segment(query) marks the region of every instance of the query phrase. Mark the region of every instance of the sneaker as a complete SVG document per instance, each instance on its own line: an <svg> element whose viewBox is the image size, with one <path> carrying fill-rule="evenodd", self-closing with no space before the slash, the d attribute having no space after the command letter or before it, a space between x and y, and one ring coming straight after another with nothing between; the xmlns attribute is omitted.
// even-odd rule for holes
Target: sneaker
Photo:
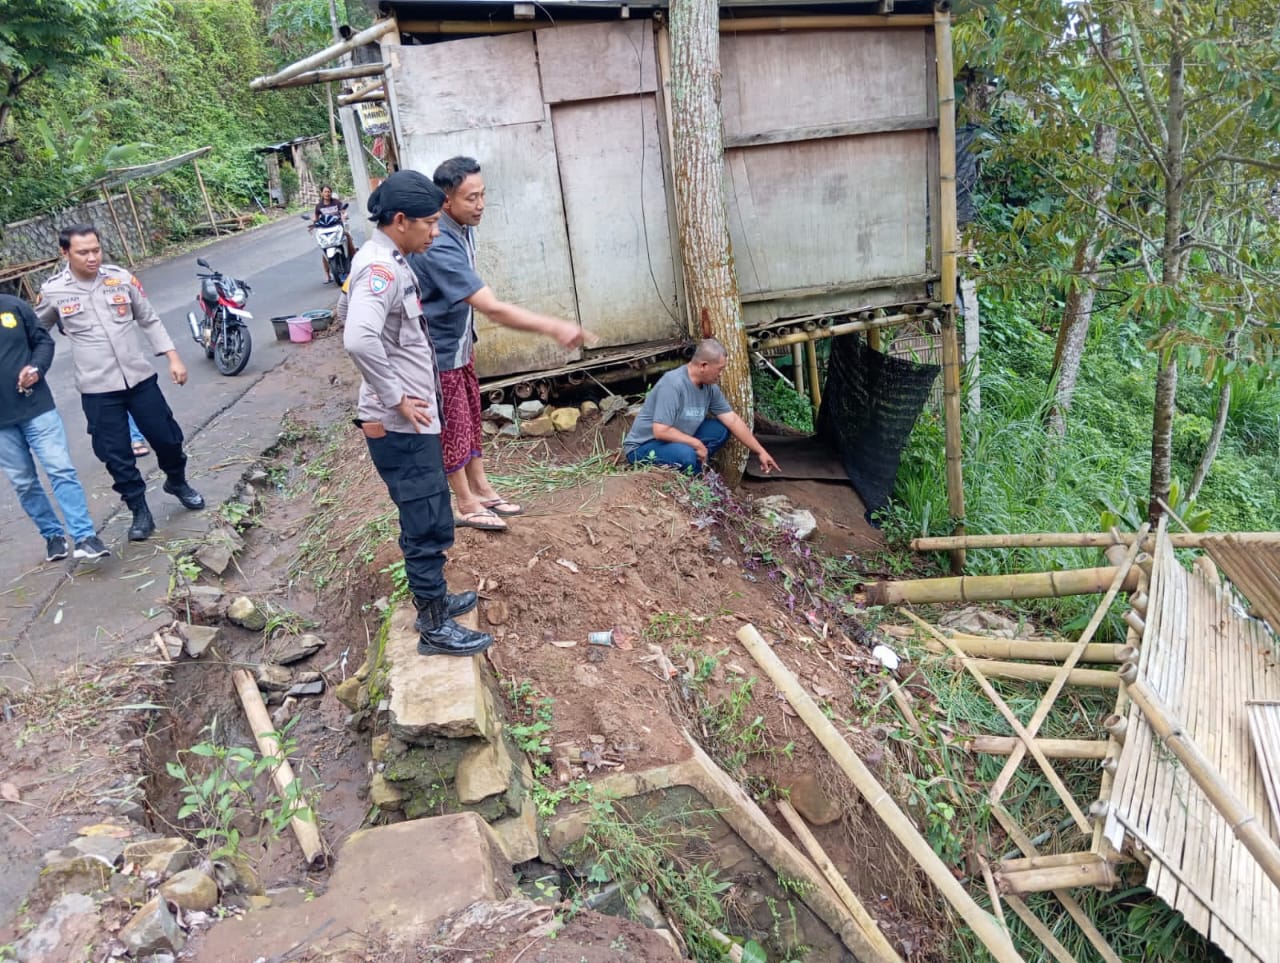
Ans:
<svg viewBox="0 0 1280 963"><path fill-rule="evenodd" d="M62 535L46 538L46 561L55 561L65 559L68 555L67 538Z"/></svg>
<svg viewBox="0 0 1280 963"><path fill-rule="evenodd" d="M98 536L94 535L78 541L75 546L74 557L80 559L94 560L104 557L109 557L111 553Z"/></svg>

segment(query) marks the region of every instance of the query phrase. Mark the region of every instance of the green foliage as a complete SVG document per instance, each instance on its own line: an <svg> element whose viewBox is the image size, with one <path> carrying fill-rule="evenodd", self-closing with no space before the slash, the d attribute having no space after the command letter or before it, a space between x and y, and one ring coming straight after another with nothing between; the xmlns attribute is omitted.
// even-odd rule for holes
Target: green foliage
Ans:
<svg viewBox="0 0 1280 963"><path fill-rule="evenodd" d="M809 399L797 392L793 385L767 370L753 369L752 374L753 395L756 411L765 418L807 432L814 431L813 410Z"/></svg>
<svg viewBox="0 0 1280 963"><path fill-rule="evenodd" d="M267 776L298 749L290 730L297 720L296 716L280 732L274 733L279 749L278 756L260 756L250 748L224 745L215 741L217 718L206 728L211 738L178 753L178 759L165 764L168 775L179 782L184 789L183 804L176 815L179 820L193 820L196 825L194 834L209 859L240 855L242 838L236 823L244 816L258 816L265 824L265 830L272 840L282 834L294 817L312 822L314 815L300 780L295 780L283 797L273 792L260 803L254 799L254 785L260 777Z"/></svg>

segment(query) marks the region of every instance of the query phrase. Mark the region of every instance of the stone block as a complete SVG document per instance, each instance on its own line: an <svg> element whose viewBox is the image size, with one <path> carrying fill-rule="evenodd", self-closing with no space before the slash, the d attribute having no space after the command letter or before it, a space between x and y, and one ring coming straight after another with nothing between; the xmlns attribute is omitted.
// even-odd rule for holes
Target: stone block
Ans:
<svg viewBox="0 0 1280 963"><path fill-rule="evenodd" d="M523 800L520 812L516 815L501 819L490 825L507 860L514 865L538 858L540 851L540 841L536 807L532 799L526 796Z"/></svg>
<svg viewBox="0 0 1280 963"><path fill-rule="evenodd" d="M522 421L537 418L542 415L547 406L541 400L531 399L523 402L518 405L517 410L519 417Z"/></svg>
<svg viewBox="0 0 1280 963"><path fill-rule="evenodd" d="M209 911L218 903L218 887L213 879L196 869L187 869L176 874L160 886L161 895L185 911Z"/></svg>
<svg viewBox="0 0 1280 963"><path fill-rule="evenodd" d="M195 584L187 586L176 595L174 600L179 611L190 619L198 619L203 622L211 622L220 619L225 613L225 600L223 590L216 586Z"/></svg>
<svg viewBox="0 0 1280 963"><path fill-rule="evenodd" d="M244 543L238 534L228 531L218 531L210 534L209 539L196 550L195 557L196 561L213 575L222 575L230 565L233 556L244 547Z"/></svg>
<svg viewBox="0 0 1280 963"><path fill-rule="evenodd" d="M370 788L369 799L372 804L383 810L398 810L402 808L406 794L402 790L391 783L380 773L376 773L372 778Z"/></svg>
<svg viewBox="0 0 1280 963"><path fill-rule="evenodd" d="M131 843L124 847L123 857L126 864L132 863L136 865L140 873L153 873L163 879L191 866L196 857L196 852L187 840L176 837L167 837Z"/></svg>
<svg viewBox="0 0 1280 963"><path fill-rule="evenodd" d="M392 740L390 735L386 733L381 733L372 737L371 744L371 756L375 762L381 762L384 758L391 744Z"/></svg>
<svg viewBox="0 0 1280 963"><path fill-rule="evenodd" d="M557 429L553 420L550 416L544 415L528 420L521 420L519 427L520 436L533 437L543 437L553 435Z"/></svg>
<svg viewBox="0 0 1280 963"><path fill-rule="evenodd" d="M500 735L495 741L477 743L466 750L457 764L456 787L459 800L464 804L473 804L507 791L511 781L515 766L504 740Z"/></svg>
<svg viewBox="0 0 1280 963"><path fill-rule="evenodd" d="M16 959L22 963L59 963L80 958L86 949L99 935L101 925L95 901L87 895L75 893L61 895L49 908L33 930L26 934L12 949L16 951Z"/></svg>
<svg viewBox="0 0 1280 963"><path fill-rule="evenodd" d="M252 631L261 631L265 628L267 620L266 616L247 596L240 596L233 600L227 609L227 618L234 623Z"/></svg>
<svg viewBox="0 0 1280 963"><path fill-rule="evenodd" d="M156 897L143 906L118 934L118 938L128 949L136 960L158 953L181 950L185 944L186 937L167 901L162 897Z"/></svg>
<svg viewBox="0 0 1280 963"><path fill-rule="evenodd" d="M582 402L579 407L580 416L588 417L599 413L600 409L599 405L595 401L588 400Z"/></svg>
<svg viewBox="0 0 1280 963"><path fill-rule="evenodd" d="M557 432L571 432L576 429L580 416L580 411L575 408L556 408L551 413L551 419Z"/></svg>
<svg viewBox="0 0 1280 963"><path fill-rule="evenodd" d="M190 658L198 659L214 644L222 641L222 629L215 626L182 624L179 628L180 633L184 639L184 650Z"/></svg>
<svg viewBox="0 0 1280 963"><path fill-rule="evenodd" d="M821 826L835 822L841 818L841 808L838 802L832 799L822 787L816 776L811 773L802 773L785 788L789 791L789 802L801 816L812 825Z"/></svg>
<svg viewBox="0 0 1280 963"><path fill-rule="evenodd" d="M355 676L351 676L339 683L334 689L334 694L340 703L352 711L357 711L367 705L367 691L362 686L361 680ZM365 694L364 704L361 704L361 693Z"/></svg>
<svg viewBox="0 0 1280 963"><path fill-rule="evenodd" d="M309 633L294 637L287 637L273 644L268 651L268 660L280 665L290 665L303 660L313 655L327 644L325 640L314 634Z"/></svg>
<svg viewBox="0 0 1280 963"><path fill-rule="evenodd" d="M480 672L480 658L424 657L417 653L418 632L412 626L417 615L411 605L400 605L393 615L385 648L385 659L388 666L387 684L390 692L390 731L393 736L411 743L436 735L457 738L485 735L491 728L485 688Z"/></svg>

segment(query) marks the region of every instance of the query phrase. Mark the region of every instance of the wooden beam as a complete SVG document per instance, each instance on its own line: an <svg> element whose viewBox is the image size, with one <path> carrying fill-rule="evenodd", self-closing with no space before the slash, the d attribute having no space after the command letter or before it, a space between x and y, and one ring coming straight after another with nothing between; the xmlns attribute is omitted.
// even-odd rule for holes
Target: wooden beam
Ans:
<svg viewBox="0 0 1280 963"><path fill-rule="evenodd" d="M742 303L755 303L789 299L795 299L836 294L859 293L863 291L912 285L924 285L937 280L938 276L932 273L919 273L914 275L836 283L825 285L747 293L740 297ZM935 315L931 312L927 315L910 316L912 320L919 320L923 317L931 317Z"/></svg>
<svg viewBox="0 0 1280 963"><path fill-rule="evenodd" d="M450 20L400 19L399 30L403 33L431 35L492 35L523 32L553 27L551 23L544 21L472 21ZM585 21L574 21L575 25Z"/></svg>
<svg viewBox="0 0 1280 963"><path fill-rule="evenodd" d="M775 144L792 143L823 139L872 135L907 131L935 129L938 123L937 118L927 114L916 114L835 124L790 128L784 128L739 135L725 140L726 149Z"/></svg>
<svg viewBox="0 0 1280 963"><path fill-rule="evenodd" d="M929 14L907 14L903 15L834 15L755 17L724 19L719 26L722 33L768 32L794 30L865 29L901 29L934 26L934 17Z"/></svg>
<svg viewBox="0 0 1280 963"><path fill-rule="evenodd" d="M250 90L259 91L278 88L281 83L313 69L323 66L333 60L360 47L378 40L384 35L397 29L396 19L390 18L378 22L343 42L334 44L291 65L272 75L257 78L250 82Z"/></svg>

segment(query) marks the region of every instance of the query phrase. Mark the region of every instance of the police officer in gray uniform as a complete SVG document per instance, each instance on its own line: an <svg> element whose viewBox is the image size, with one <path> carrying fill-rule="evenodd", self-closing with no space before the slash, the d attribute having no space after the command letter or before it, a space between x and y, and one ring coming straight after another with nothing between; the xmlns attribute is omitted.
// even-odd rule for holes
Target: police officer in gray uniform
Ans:
<svg viewBox="0 0 1280 963"><path fill-rule="evenodd" d="M418 608L419 654L469 656L482 652L493 643L492 636L462 627L453 620L477 605L476 592L449 594L444 576L445 554L454 542L454 528L449 489L444 473L440 438L441 422L437 368L414 274L405 257L426 249L439 233L438 224L444 193L425 176L415 171L397 171L387 178L369 197L368 210L377 229L356 254L345 294L344 345L362 375L356 423L364 433L371 458L398 509L407 580Z"/></svg>
<svg viewBox="0 0 1280 963"><path fill-rule="evenodd" d="M155 309L149 303L138 279L121 267L103 263L99 234L94 226L82 223L62 229L58 241L68 264L42 285L35 311L46 328L56 326L71 341L74 372L94 451L113 477L113 487L134 515L127 537L132 541L146 540L156 528L146 500L146 484L137 467L127 420L131 414L167 476L163 488L191 510L204 508L205 500L187 481L183 435L158 384L158 376L142 342L144 338L154 355L166 355L173 384L183 385L188 373Z"/></svg>

